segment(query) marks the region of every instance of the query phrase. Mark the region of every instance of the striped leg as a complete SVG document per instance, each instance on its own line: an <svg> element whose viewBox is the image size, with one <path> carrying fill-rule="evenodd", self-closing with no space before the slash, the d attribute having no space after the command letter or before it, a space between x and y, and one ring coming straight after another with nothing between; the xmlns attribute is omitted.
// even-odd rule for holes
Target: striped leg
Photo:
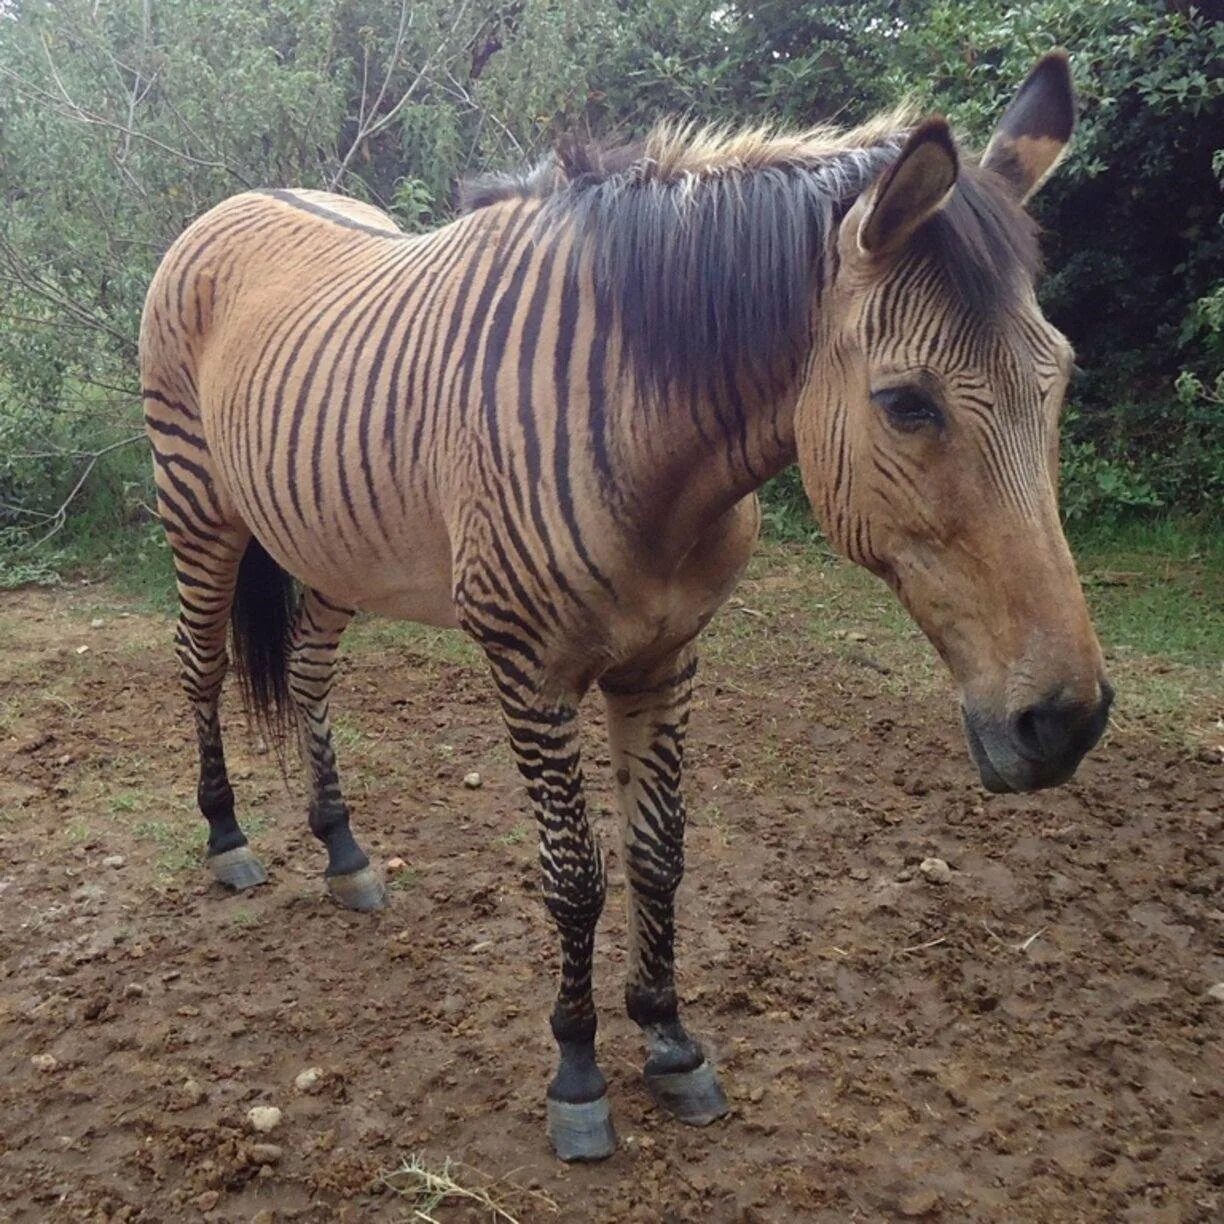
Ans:
<svg viewBox="0 0 1224 1224"><path fill-rule="evenodd" d="M646 1081L657 1101L682 1121L702 1126L727 1113L728 1104L700 1045L688 1035L679 1018L674 972L675 894L683 876L685 811L681 788L684 739L688 721L697 657L688 649L643 673L606 677L602 683L607 704L610 748L623 824L625 869L629 888L630 965L626 989L627 1011L647 1037L649 1056L645 1068Z"/></svg>
<svg viewBox="0 0 1224 1224"><path fill-rule="evenodd" d="M226 636L239 565L247 540L246 531L214 533L206 539L189 538L169 514L163 514L174 554L181 610L174 638L182 683L193 709L199 750L198 806L210 825L207 851L209 867L220 882L239 890L266 882L264 869L250 849L234 814L234 796L227 774L219 715L219 700L228 663Z"/></svg>
<svg viewBox="0 0 1224 1224"><path fill-rule="evenodd" d="M592 961L596 926L605 898L605 873L601 849L587 817L579 752L576 708L568 703L538 703L510 690L495 667L503 709L518 767L525 780L539 829L543 896L558 931L561 953L561 982L550 1024L560 1052L559 1066L547 1092L549 1134L558 1155L565 1160L595 1160L611 1155L616 1143L606 1096L606 1081L595 1060L596 1015L592 995Z"/></svg>
<svg viewBox="0 0 1224 1224"><path fill-rule="evenodd" d="M330 696L334 678L340 636L354 614L352 610L338 606L314 590L306 590L300 600L292 633L288 666L290 691L298 710L303 753L311 771L310 829L326 846L329 862L324 874L332 897L347 908L366 911L382 908L387 902L384 887L351 832L348 808L342 796L330 728Z"/></svg>

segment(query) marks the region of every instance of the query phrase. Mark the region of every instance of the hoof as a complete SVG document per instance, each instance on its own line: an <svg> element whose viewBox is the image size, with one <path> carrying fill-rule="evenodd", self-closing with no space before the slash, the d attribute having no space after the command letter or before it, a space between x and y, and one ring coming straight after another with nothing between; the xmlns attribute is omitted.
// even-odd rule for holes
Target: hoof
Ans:
<svg viewBox="0 0 1224 1224"><path fill-rule="evenodd" d="M224 885L239 891L248 889L265 883L267 879L266 874L261 864L248 846L244 845L211 856L206 860L215 878Z"/></svg>
<svg viewBox="0 0 1224 1224"><path fill-rule="evenodd" d="M705 1126L729 1113L728 1102L718 1082L715 1071L709 1062L704 1061L691 1071L646 1075L646 1083L656 1102L680 1121L693 1126Z"/></svg>
<svg viewBox="0 0 1224 1224"><path fill-rule="evenodd" d="M374 911L385 907L387 903L386 891L382 881L372 868L368 866L351 873L326 877L327 887L333 899L343 907L362 912Z"/></svg>
<svg viewBox="0 0 1224 1224"><path fill-rule="evenodd" d="M612 1155L617 1142L606 1095L587 1103L573 1103L547 1099L548 1134L557 1156L567 1162L602 1160Z"/></svg>

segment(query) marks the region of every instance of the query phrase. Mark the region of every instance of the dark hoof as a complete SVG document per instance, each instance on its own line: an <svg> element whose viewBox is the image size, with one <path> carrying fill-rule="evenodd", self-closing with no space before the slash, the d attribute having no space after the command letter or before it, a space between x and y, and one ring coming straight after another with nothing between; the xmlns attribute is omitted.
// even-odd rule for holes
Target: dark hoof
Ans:
<svg viewBox="0 0 1224 1224"><path fill-rule="evenodd" d="M367 866L351 873L326 877L327 887L333 899L342 906L353 910L365 912L379 910L387 905L387 895L383 882L371 867Z"/></svg>
<svg viewBox="0 0 1224 1224"><path fill-rule="evenodd" d="M235 890L245 890L265 883L267 879L266 874L261 864L248 846L244 845L208 857L207 862L215 878L223 884Z"/></svg>
<svg viewBox="0 0 1224 1224"><path fill-rule="evenodd" d="M601 1160L613 1155L617 1142L606 1095L588 1103L571 1103L547 1098L548 1133L557 1156L565 1162Z"/></svg>
<svg viewBox="0 0 1224 1224"><path fill-rule="evenodd" d="M729 1105L710 1063L704 1061L691 1071L646 1075L646 1083L656 1102L683 1123L698 1126L705 1126L729 1113Z"/></svg>

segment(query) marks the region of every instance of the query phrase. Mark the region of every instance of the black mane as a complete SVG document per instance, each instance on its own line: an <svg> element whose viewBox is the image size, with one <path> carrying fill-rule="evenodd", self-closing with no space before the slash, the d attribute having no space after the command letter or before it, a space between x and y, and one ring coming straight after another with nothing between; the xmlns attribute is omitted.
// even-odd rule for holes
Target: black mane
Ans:
<svg viewBox="0 0 1224 1224"><path fill-rule="evenodd" d="M895 160L906 136L903 130L858 144L809 149L802 138L692 136L693 147L680 146L681 130L666 130L640 144L610 149L570 143L526 173L479 179L466 190L463 203L472 210L510 199L540 199L542 231L563 227L575 236L574 260L590 258L597 290L615 312L627 352L640 378L660 391L672 386L717 396L747 374L763 389L792 375L810 333L810 313L836 228L857 197ZM1038 229L1000 178L963 159L951 200L914 236L912 248L940 268L947 287L974 317L987 325L1004 319L1039 269Z"/></svg>

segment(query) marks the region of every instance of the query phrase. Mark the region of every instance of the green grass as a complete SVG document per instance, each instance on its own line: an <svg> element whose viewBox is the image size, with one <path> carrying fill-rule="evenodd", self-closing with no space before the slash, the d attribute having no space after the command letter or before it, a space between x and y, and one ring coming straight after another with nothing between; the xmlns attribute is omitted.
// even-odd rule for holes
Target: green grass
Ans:
<svg viewBox="0 0 1224 1224"><path fill-rule="evenodd" d="M1202 667L1217 666L1224 657L1224 534L1209 532L1166 520L1084 533L1073 545L1102 640L1110 646Z"/></svg>
<svg viewBox="0 0 1224 1224"><path fill-rule="evenodd" d="M508 847L524 845L532 839L534 831L532 826L524 822L520 822L494 839L498 844Z"/></svg>

